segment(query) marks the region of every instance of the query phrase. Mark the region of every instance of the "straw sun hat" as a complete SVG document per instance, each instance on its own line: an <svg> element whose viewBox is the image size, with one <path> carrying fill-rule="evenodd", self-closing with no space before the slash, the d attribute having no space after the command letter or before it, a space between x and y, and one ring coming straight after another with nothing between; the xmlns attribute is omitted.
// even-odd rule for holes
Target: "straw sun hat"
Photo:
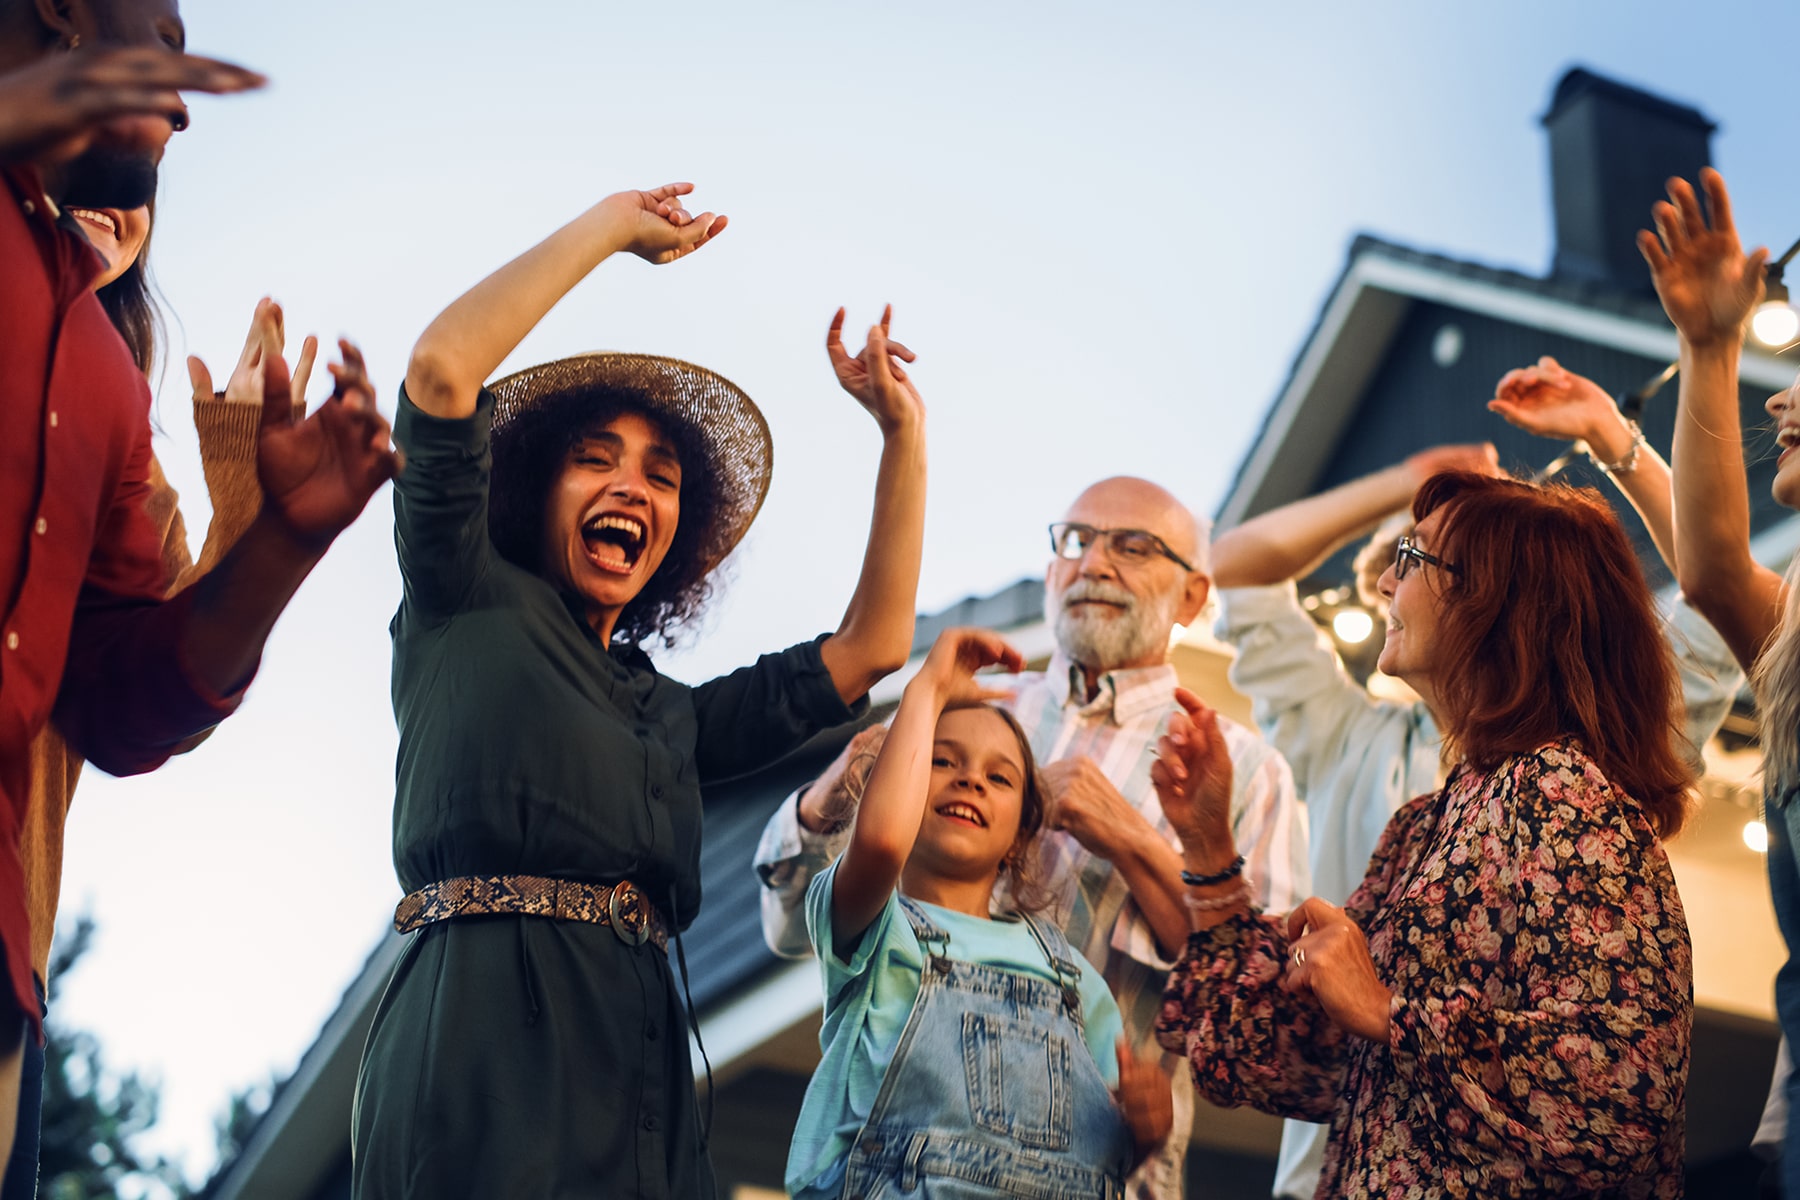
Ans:
<svg viewBox="0 0 1800 1200"><path fill-rule="evenodd" d="M713 480L711 513L681 513L684 526L696 518L709 522L701 570L710 571L736 546L750 526L767 495L772 469L772 442L766 422L753 401L736 384L705 368L667 356L598 351L523 369L488 386L496 400L492 424L497 459L503 444L544 429L545 422L574 433L598 414L617 408L636 409L662 421L673 436L685 431L698 442ZM683 463L690 471L698 464Z"/></svg>

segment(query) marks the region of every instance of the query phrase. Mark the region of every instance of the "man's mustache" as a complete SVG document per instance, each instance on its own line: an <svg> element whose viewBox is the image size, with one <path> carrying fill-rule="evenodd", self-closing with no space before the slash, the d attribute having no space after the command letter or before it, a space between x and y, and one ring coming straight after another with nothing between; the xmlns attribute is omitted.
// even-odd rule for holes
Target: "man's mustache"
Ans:
<svg viewBox="0 0 1800 1200"><path fill-rule="evenodd" d="M1064 610L1077 603L1096 602L1111 604L1130 610L1135 604L1135 599L1130 592L1120 586L1096 581L1085 581L1074 584L1062 594L1060 605Z"/></svg>

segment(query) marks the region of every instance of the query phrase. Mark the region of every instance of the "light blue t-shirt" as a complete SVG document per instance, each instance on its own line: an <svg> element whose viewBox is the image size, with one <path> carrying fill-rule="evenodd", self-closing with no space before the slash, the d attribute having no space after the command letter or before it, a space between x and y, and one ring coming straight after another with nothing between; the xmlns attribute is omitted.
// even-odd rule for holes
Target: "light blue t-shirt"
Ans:
<svg viewBox="0 0 1800 1200"><path fill-rule="evenodd" d="M895 895L865 933L848 962L836 956L832 926L831 890L837 863L811 880L806 901L807 929L823 974L825 1002L821 1042L823 1057L807 1088L791 1145L785 1186L796 1200L825 1200L842 1192L845 1165L852 1143L867 1119L920 990L924 954ZM949 934L949 957L1059 983L1037 939L1022 919L982 919L919 901L931 920ZM1108 1086L1117 1085L1116 1041L1123 1031L1120 1012L1103 979L1077 951L1070 950L1082 973L1079 988L1087 1045Z"/></svg>

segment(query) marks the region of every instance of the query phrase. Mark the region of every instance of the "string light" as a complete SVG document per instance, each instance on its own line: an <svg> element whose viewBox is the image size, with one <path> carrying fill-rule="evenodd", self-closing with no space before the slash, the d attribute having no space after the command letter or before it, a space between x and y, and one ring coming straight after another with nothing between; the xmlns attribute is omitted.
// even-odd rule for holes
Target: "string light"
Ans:
<svg viewBox="0 0 1800 1200"><path fill-rule="evenodd" d="M1753 820L1746 823L1742 831L1743 842L1751 850L1760 854L1766 853L1768 849L1768 834L1766 826L1761 820Z"/></svg>
<svg viewBox="0 0 1800 1200"><path fill-rule="evenodd" d="M1793 307L1789 291L1783 279L1785 266L1800 252L1799 240L1781 256L1767 264L1765 280L1765 298L1752 315L1751 324L1752 336L1763 345L1773 348L1785 347L1800 336L1800 313Z"/></svg>

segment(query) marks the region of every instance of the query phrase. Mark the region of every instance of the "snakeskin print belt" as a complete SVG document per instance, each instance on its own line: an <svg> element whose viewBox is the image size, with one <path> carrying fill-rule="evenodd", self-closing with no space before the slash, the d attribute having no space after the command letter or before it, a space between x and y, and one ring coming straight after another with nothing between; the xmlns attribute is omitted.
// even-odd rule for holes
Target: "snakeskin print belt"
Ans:
<svg viewBox="0 0 1800 1200"><path fill-rule="evenodd" d="M394 924L398 933L409 933L431 923L468 915L517 914L587 922L610 927L623 943L635 946L651 940L666 953L669 930L660 912L634 883L598 884L523 875L460 877L429 884L405 896L397 907Z"/></svg>

